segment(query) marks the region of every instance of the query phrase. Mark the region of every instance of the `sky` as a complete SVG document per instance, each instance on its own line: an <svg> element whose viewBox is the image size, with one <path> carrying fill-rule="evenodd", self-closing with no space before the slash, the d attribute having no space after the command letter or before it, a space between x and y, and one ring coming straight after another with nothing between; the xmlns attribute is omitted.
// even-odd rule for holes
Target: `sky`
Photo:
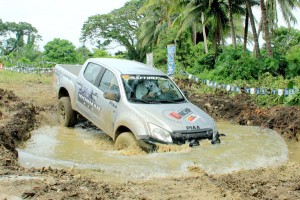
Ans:
<svg viewBox="0 0 300 200"><path fill-rule="evenodd" d="M0 0L0 18L4 22L26 22L30 24L38 30L38 34L41 35L43 40L39 44L41 51L44 45L55 38L65 39L73 43L77 47L83 46L82 45L79 40L81 32L81 29L85 21L87 21L88 17L99 14L105 14L121 7L130 0Z"/></svg>
<svg viewBox="0 0 300 200"><path fill-rule="evenodd" d="M130 0L55 0L0 0L0 18L4 22L25 22L29 23L38 30L38 34L42 36L43 41L39 42L40 50L43 50L43 46L55 38L65 39L73 43L77 47L83 46L82 45L79 40L81 32L81 29L85 21L87 21L88 17L98 14L104 14L108 13L114 9L118 9ZM300 13L299 11L293 13L297 16L298 24L293 27L300 30ZM257 8L255 16L261 16ZM279 20L281 25L283 25L283 20ZM85 45L89 47L89 43Z"/></svg>

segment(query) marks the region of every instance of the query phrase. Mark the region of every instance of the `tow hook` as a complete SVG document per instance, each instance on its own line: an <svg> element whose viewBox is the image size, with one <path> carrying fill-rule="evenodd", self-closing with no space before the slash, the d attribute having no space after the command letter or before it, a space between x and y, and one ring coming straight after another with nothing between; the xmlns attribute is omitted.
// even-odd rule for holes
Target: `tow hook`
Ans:
<svg viewBox="0 0 300 200"><path fill-rule="evenodd" d="M200 145L198 140L193 139L193 140L190 141L189 147L193 147L198 146Z"/></svg>
<svg viewBox="0 0 300 200"><path fill-rule="evenodd" d="M212 139L211 144L217 144L221 143L220 136L227 136L224 134L219 134L219 132L217 132L216 137Z"/></svg>

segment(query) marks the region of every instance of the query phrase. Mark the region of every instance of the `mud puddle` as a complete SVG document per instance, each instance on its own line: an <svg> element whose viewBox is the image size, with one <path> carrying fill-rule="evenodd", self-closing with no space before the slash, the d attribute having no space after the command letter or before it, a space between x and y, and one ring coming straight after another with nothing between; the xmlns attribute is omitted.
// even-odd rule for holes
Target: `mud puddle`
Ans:
<svg viewBox="0 0 300 200"><path fill-rule="evenodd" d="M22 166L27 167L41 167L48 166L60 168L70 168L83 169L87 173L93 175L102 176L103 179L113 181L140 179L147 179L157 177L176 177L189 174L190 168L198 167L210 174L228 173L233 171L278 165L288 160L289 155L289 151L284 139L274 131L269 129L262 129L258 127L240 126L227 123L218 123L218 127L221 133L226 134L226 137L221 137L222 143L218 145L211 145L209 140L201 141L200 146L195 148L189 148L188 145L168 147L164 146L157 152L149 154L140 154L131 149L131 152L113 151L113 142L105 134L98 130L77 128L71 129L60 127L54 127L46 126L32 132L32 137L23 148L18 149L19 153L19 161Z"/></svg>

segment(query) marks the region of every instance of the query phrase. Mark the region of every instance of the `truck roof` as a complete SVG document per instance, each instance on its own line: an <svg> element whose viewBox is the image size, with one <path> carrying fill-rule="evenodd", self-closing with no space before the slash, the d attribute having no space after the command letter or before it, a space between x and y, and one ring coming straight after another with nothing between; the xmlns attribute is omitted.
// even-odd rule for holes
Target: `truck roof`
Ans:
<svg viewBox="0 0 300 200"><path fill-rule="evenodd" d="M121 59L113 58L92 58L88 60L97 63L110 69L114 71L118 70L120 74L138 74L157 75L166 75L161 71L153 67L150 67L145 64L136 61L130 60Z"/></svg>

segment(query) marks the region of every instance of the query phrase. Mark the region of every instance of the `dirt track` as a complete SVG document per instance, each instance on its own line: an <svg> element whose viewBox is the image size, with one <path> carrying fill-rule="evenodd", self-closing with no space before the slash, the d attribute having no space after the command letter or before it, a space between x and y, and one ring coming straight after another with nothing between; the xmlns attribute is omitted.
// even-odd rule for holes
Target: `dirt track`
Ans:
<svg viewBox="0 0 300 200"><path fill-rule="evenodd" d="M17 161L18 155L16 148L30 137L29 131L46 124L57 124L56 109L57 100L52 92L51 85L44 85L39 82L35 83L31 82L18 85L1 83L0 98L0 199L20 199L24 198L33 199L180 199L184 198L189 199L300 199L300 163L286 163L278 167L253 170L246 170L228 174L218 175L209 175L199 168L195 167L189 168L192 174L184 177L155 179L140 181L114 183L101 181L101 177L89 177L80 171L72 169L60 170L47 167L39 169L26 169L20 166ZM300 112L299 107L276 107L268 109L261 109L252 104L249 97L245 95L240 95L232 99L228 95L220 93L216 95L204 95L198 96L191 94L191 100L217 119L223 119L246 125L259 125L275 129L284 136L296 140L300 140Z"/></svg>

